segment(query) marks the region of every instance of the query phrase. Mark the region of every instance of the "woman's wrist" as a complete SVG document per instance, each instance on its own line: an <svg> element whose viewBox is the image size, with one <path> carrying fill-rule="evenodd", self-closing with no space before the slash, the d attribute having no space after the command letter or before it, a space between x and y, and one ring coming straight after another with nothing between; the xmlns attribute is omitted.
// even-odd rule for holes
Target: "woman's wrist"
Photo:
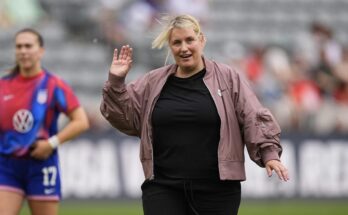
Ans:
<svg viewBox="0 0 348 215"><path fill-rule="evenodd" d="M49 145L53 148L51 149L56 149L60 144L60 142L57 136L58 135L53 135L55 136L51 136L48 140Z"/></svg>

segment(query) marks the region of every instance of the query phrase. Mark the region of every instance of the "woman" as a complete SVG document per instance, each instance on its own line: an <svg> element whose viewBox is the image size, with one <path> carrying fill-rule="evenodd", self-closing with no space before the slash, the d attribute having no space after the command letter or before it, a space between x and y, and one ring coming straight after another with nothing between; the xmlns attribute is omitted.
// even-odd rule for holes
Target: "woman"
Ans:
<svg viewBox="0 0 348 215"><path fill-rule="evenodd" d="M15 44L16 66L10 74L0 79L0 214L13 215L19 214L24 198L28 198L28 204L33 215L58 215L58 203L61 197L59 165L57 147L78 135L90 127L84 110L79 103L71 88L58 77L41 68L41 60L44 54L44 42L42 36L33 29L23 29L15 35ZM57 125L58 115L62 112L69 117L69 122L59 132Z"/></svg>
<svg viewBox="0 0 348 215"><path fill-rule="evenodd" d="M274 170L282 181L289 180L287 169L281 163L279 158L282 149L279 142L280 129L270 112L261 105L241 75L227 66L210 60L202 56L206 40L195 17L187 15L180 15L170 20L165 28L153 42L153 48L161 48L167 44L176 63L152 71L130 84L125 85L125 78L131 68L132 60L132 48L123 45L120 53L115 49L108 80L104 86L101 113L114 127L127 134L141 137L140 156L146 179L142 186L142 196L144 215L155 215L218 214L225 215L237 214L241 197L240 181L245 180L244 159L244 144L247 148L250 156L259 166L266 167L269 177Z"/></svg>

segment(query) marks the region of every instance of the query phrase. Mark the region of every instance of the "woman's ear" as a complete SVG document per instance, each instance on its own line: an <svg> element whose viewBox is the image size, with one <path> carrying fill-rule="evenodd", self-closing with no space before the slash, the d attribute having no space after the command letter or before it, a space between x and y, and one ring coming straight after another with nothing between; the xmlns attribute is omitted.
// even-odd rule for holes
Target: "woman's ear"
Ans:
<svg viewBox="0 0 348 215"><path fill-rule="evenodd" d="M45 48L44 47L40 47L40 54L39 54L41 59L42 57L43 59L43 57L45 53Z"/></svg>
<svg viewBox="0 0 348 215"><path fill-rule="evenodd" d="M202 32L199 34L199 38L202 43L205 39L205 37L203 33Z"/></svg>
<svg viewBox="0 0 348 215"><path fill-rule="evenodd" d="M206 43L206 38L204 34L202 33L200 33L199 38L200 41L203 45L204 47Z"/></svg>

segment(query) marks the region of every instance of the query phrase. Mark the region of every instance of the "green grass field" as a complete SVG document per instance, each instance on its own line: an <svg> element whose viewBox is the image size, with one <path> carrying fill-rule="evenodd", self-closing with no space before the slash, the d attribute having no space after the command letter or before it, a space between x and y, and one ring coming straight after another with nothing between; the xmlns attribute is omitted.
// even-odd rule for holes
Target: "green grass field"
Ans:
<svg viewBox="0 0 348 215"><path fill-rule="evenodd" d="M348 215L348 201L344 200L335 201L331 200L326 201L322 200L295 200L257 201L243 200L239 211L239 215ZM60 215L142 215L141 202L74 202L70 202L66 201L61 204ZM25 206L20 215L28 215L30 214L27 207Z"/></svg>

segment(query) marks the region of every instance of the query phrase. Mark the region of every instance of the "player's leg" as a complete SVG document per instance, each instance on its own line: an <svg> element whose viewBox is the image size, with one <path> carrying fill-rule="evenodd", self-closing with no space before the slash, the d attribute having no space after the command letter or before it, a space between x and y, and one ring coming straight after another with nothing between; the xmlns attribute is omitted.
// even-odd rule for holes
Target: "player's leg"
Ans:
<svg viewBox="0 0 348 215"><path fill-rule="evenodd" d="M22 194L18 192L14 192L10 191L0 190L0 214L3 215L18 215L20 211L23 201L24 198Z"/></svg>
<svg viewBox="0 0 348 215"><path fill-rule="evenodd" d="M24 197L24 193L22 185L20 181L21 177L20 177L22 172L20 168L18 168L21 161L17 159L13 159L13 158L0 155L0 215L15 215L19 214L23 201Z"/></svg>
<svg viewBox="0 0 348 215"><path fill-rule="evenodd" d="M59 201L61 197L61 190L60 173L58 161L58 157L56 153L55 153L46 160L40 160L30 159L30 174L28 174L26 190L28 202L30 208L33 215L58 215L58 209Z"/></svg>
<svg viewBox="0 0 348 215"><path fill-rule="evenodd" d="M48 201L32 200L28 200L28 202L31 212L32 215L58 215L58 210L59 202L57 201Z"/></svg>

